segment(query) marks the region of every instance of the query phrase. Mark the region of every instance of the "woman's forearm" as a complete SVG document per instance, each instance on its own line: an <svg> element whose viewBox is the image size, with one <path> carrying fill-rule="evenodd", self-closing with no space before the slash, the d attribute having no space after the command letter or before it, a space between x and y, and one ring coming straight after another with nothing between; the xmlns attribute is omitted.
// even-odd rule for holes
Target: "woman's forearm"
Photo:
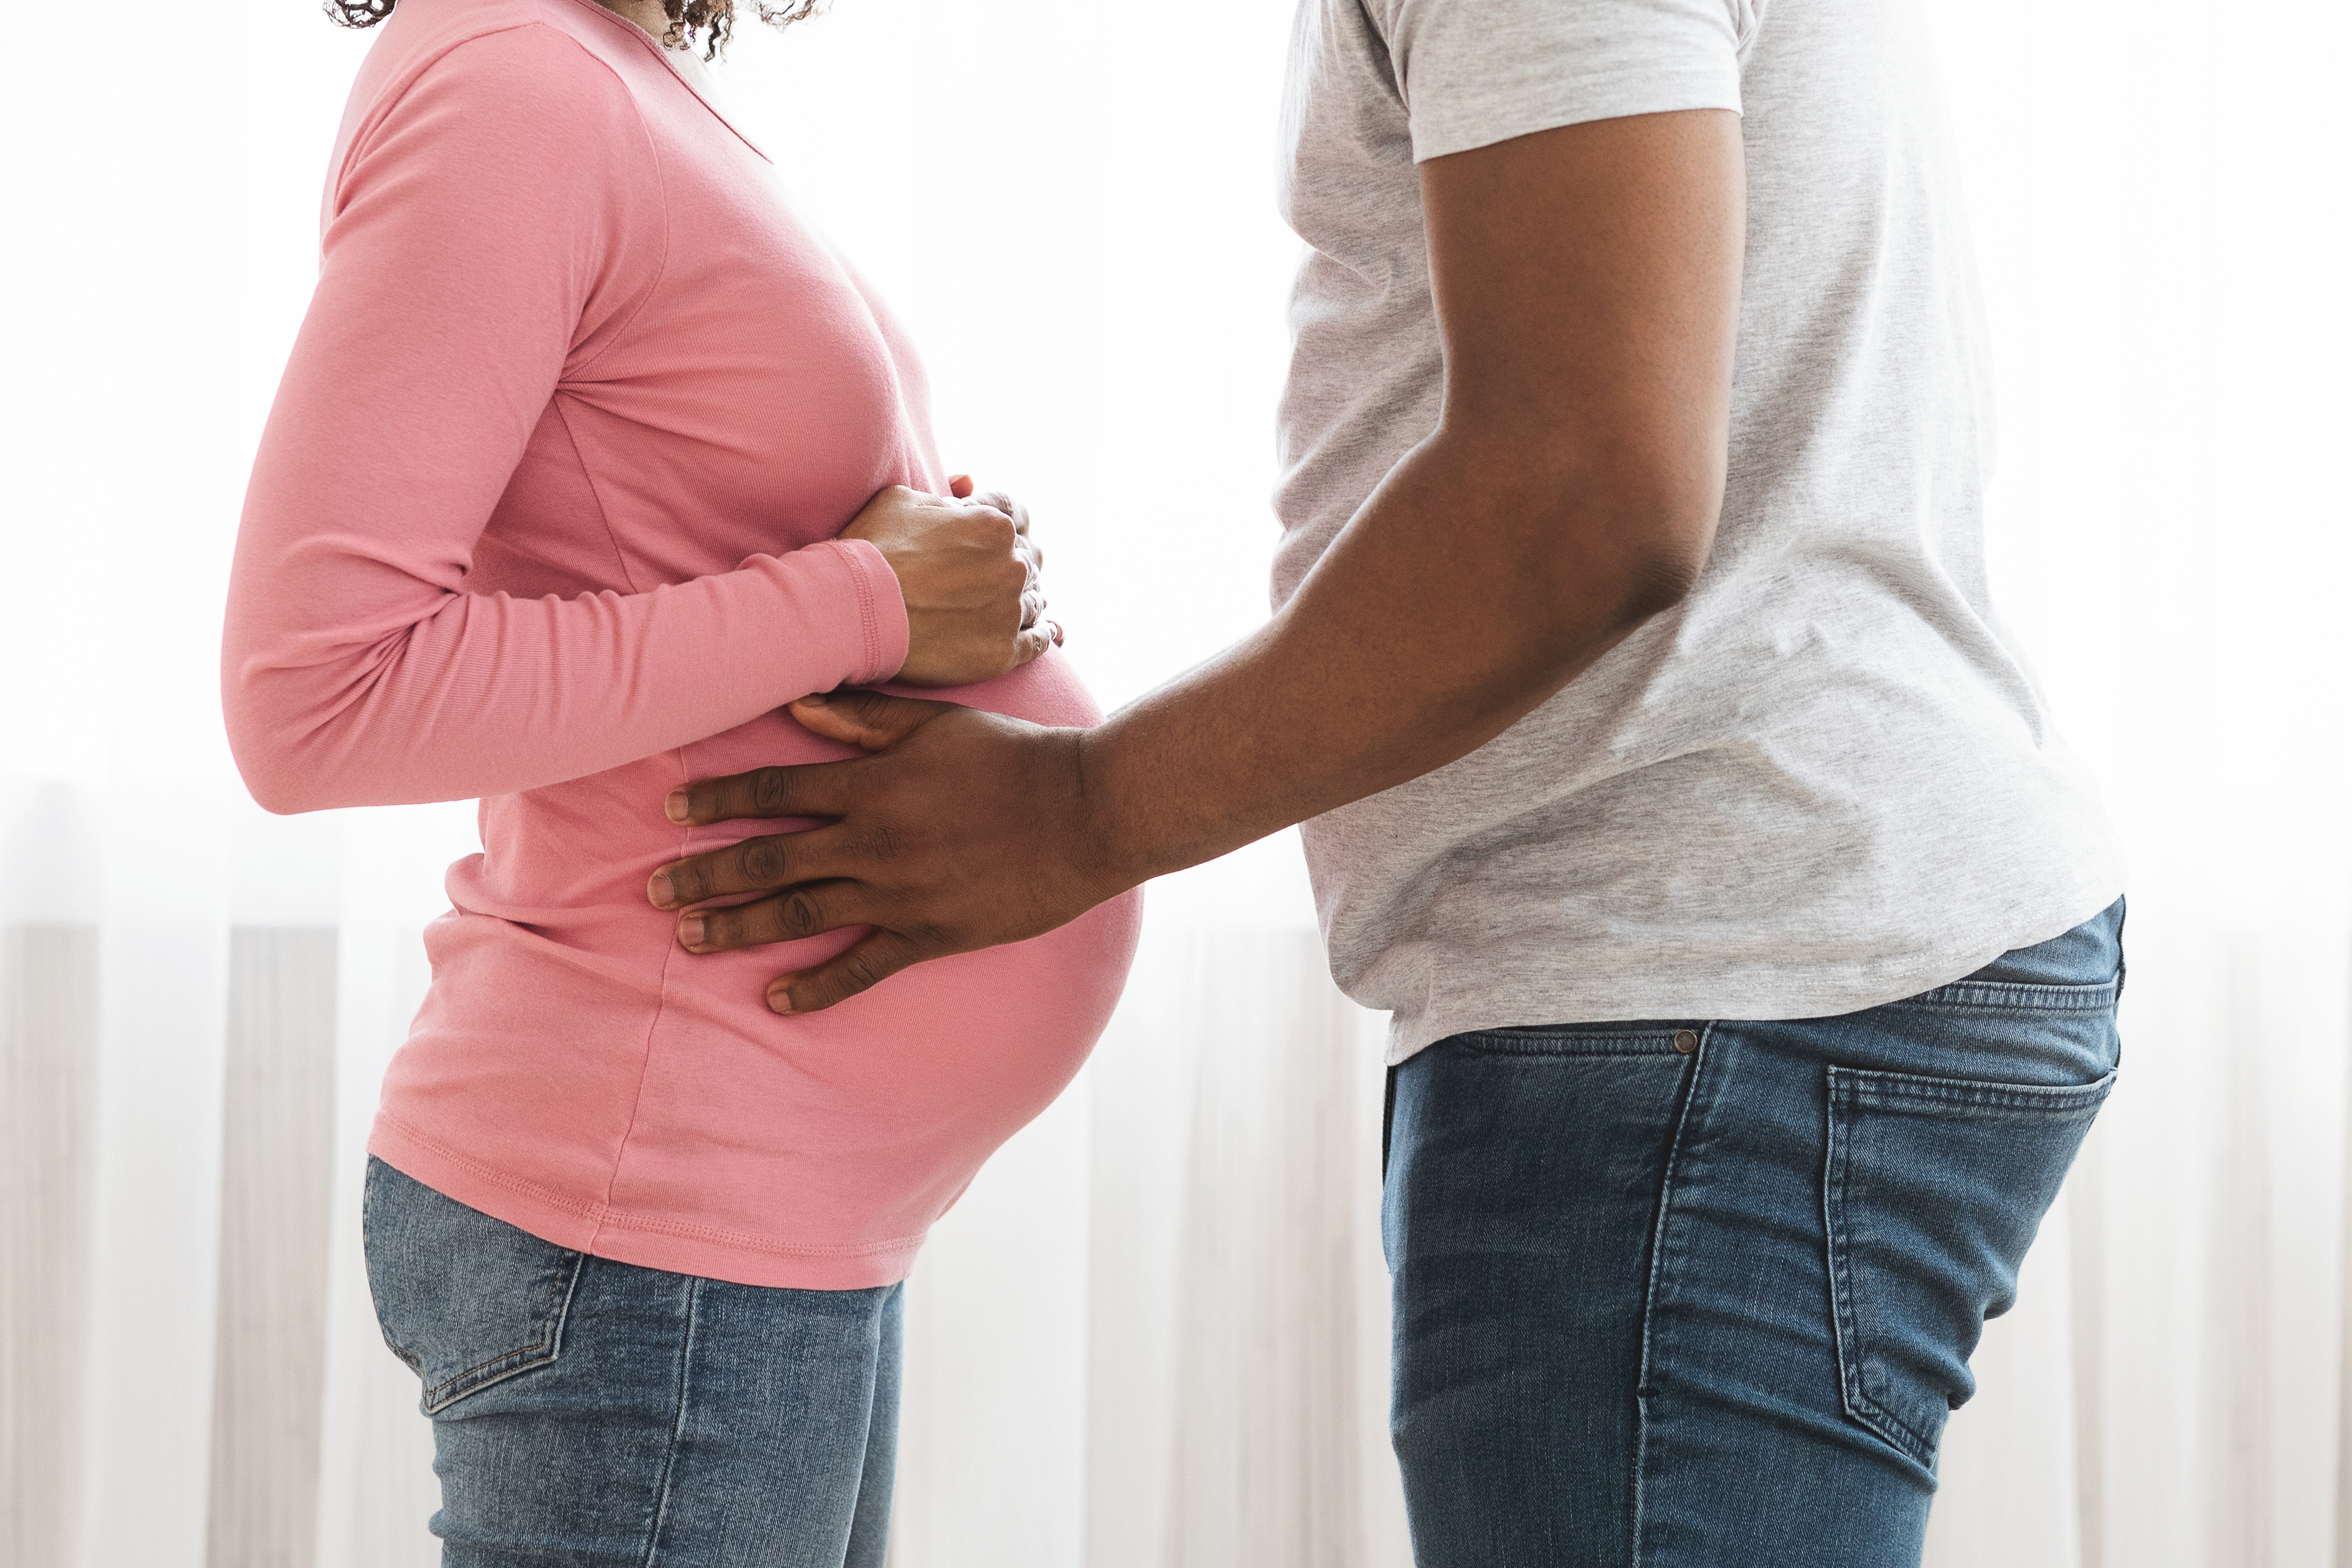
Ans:
<svg viewBox="0 0 2352 1568"><path fill-rule="evenodd" d="M298 584L286 571L257 564L233 589L224 674L225 710L236 763L256 799L273 812L466 798L538 787L602 771L732 728L809 691L889 677L905 656L905 622L890 572L870 545L832 542L779 557L758 557L737 571L636 595L601 593L569 599L438 593L419 583L392 593L432 607L373 637L365 619L320 615L382 575L331 560Z"/></svg>

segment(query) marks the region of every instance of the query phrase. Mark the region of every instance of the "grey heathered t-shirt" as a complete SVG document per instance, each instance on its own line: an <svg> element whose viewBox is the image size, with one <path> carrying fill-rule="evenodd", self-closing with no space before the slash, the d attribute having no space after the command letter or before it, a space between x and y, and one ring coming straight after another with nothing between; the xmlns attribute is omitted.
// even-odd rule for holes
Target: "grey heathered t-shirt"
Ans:
<svg viewBox="0 0 2352 1568"><path fill-rule="evenodd" d="M1706 107L1742 111L1748 184L1747 261L1732 396L1727 490L1714 552L1693 593L1506 733L1452 765L1307 823L1304 834L1336 979L1360 1003L1393 1012L1391 1061L1453 1033L1496 1026L1630 1019L1788 1018L1846 1013L1916 994L2073 927L2115 900L2123 872L2093 785L2053 732L2030 674L1988 601L1980 523L1990 444L1988 364L1960 199L1917 0L1301 0L1286 109L1285 216L1311 247L1293 300L1294 358L1280 416L1278 605L1391 467L1436 426L1443 375L1414 163L1585 120Z"/></svg>

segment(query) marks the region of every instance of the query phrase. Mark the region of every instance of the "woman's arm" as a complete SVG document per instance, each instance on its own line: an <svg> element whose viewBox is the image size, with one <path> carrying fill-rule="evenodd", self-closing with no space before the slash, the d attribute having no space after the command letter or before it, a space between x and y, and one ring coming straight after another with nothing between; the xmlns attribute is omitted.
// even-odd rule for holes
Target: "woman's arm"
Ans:
<svg viewBox="0 0 2352 1568"><path fill-rule="evenodd" d="M231 743L249 789L272 811L457 798L543 785L600 771L734 727L801 694L890 677L908 658L908 615L883 552L862 541L835 541L652 592L525 599L460 593L474 549L562 375L592 372L597 355L659 282L667 228L655 156L630 95L600 61L552 28L525 26L458 43L358 129L331 196L320 281L273 407L249 488L233 571L224 646L224 697Z"/></svg>

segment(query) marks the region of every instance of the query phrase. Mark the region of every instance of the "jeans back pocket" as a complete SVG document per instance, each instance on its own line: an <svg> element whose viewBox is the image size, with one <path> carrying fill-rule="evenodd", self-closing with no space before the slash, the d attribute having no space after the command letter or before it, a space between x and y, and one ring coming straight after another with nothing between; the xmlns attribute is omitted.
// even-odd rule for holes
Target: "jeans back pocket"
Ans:
<svg viewBox="0 0 2352 1568"><path fill-rule="evenodd" d="M457 1202L373 1157L369 1163L363 1205L364 1254L378 1319L387 1344L421 1378L424 1413L436 1415L468 1394L555 1360L561 1350L565 1318L585 1255L556 1246Z"/></svg>
<svg viewBox="0 0 2352 1568"><path fill-rule="evenodd" d="M1946 1417L1975 1392L1968 1364L1986 1321L2013 1305L2017 1270L2115 1077L2112 1072L2090 1083L2054 1087L1923 1077L1828 1068L1829 1133L1823 1201L1839 1367L1846 1414L1918 1464L1932 1468Z"/></svg>

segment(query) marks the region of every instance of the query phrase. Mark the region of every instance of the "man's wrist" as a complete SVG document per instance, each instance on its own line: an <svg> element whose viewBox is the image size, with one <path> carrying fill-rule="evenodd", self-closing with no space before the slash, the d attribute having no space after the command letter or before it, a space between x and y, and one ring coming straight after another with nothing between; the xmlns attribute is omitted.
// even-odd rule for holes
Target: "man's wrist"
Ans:
<svg viewBox="0 0 2352 1568"><path fill-rule="evenodd" d="M1176 867L1157 865L1147 825L1118 784L1116 767L1117 736L1106 724L1073 730L1070 762L1078 811L1074 841L1080 848L1072 858L1099 900L1116 896Z"/></svg>

